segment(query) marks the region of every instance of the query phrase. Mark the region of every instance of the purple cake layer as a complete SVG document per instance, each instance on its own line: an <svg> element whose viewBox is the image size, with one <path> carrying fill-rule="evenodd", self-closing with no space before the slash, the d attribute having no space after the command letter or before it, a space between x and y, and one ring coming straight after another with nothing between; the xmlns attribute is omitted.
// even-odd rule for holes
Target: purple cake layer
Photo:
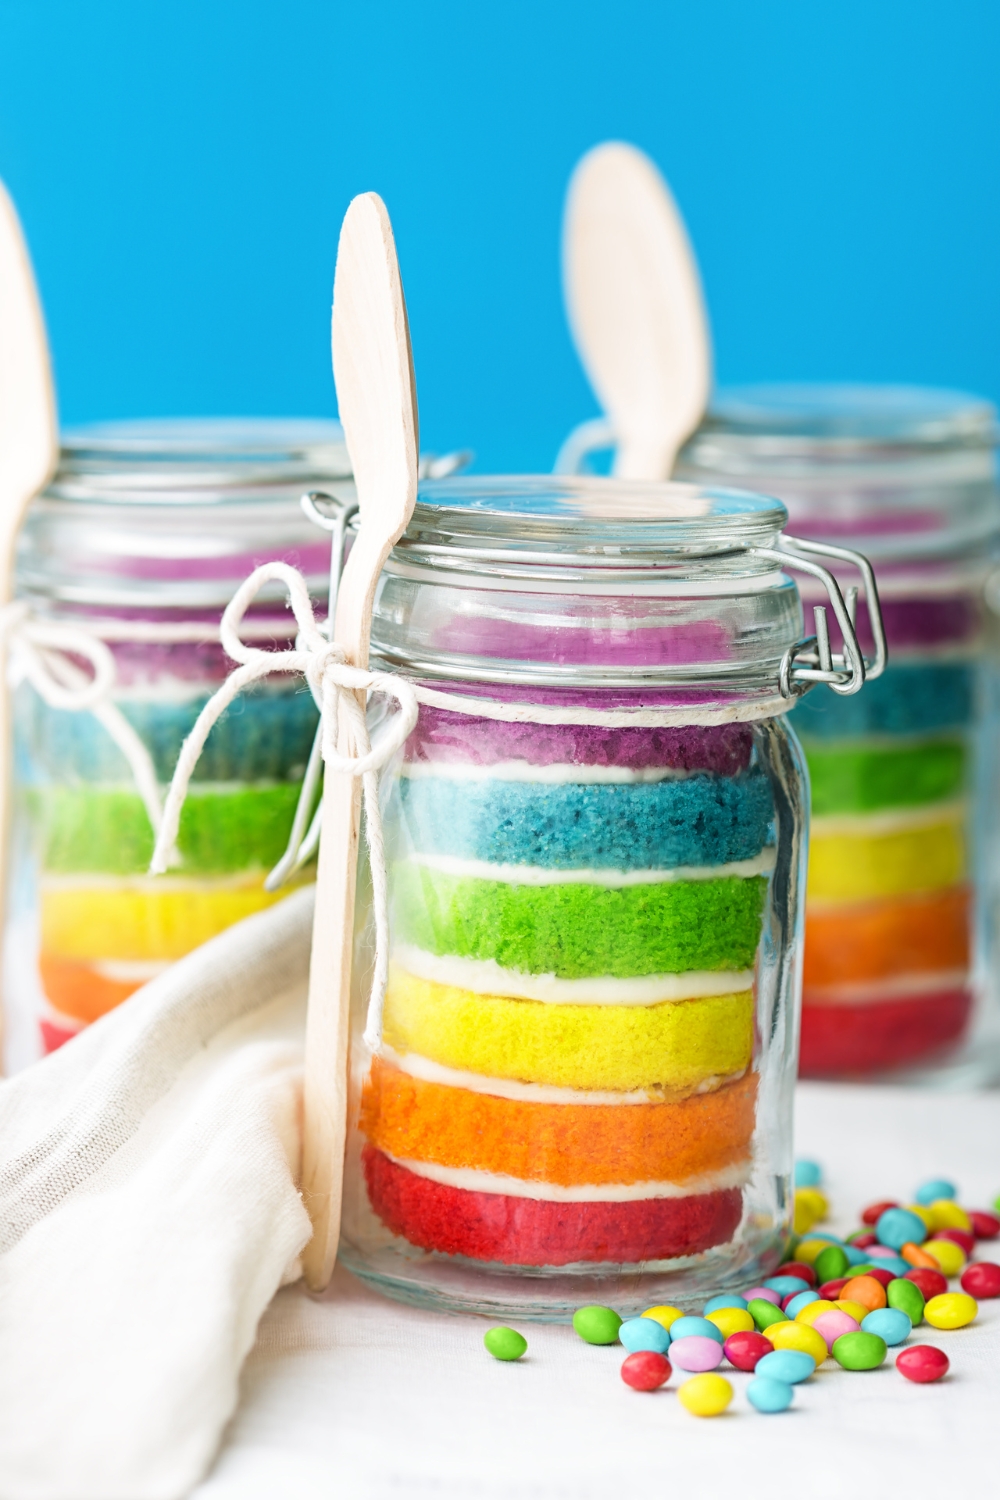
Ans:
<svg viewBox="0 0 1000 1500"><path fill-rule="evenodd" d="M889 651L958 646L976 641L982 632L984 607L978 596L966 593L947 596L880 598L880 604ZM867 607L863 600L859 599L856 626L859 642L865 652L871 652L874 646ZM828 619L834 650L840 649L841 635L832 612L828 610ZM807 619L811 620L811 605L827 601L809 591L806 595ZM845 577L841 581L846 588L851 580Z"/></svg>

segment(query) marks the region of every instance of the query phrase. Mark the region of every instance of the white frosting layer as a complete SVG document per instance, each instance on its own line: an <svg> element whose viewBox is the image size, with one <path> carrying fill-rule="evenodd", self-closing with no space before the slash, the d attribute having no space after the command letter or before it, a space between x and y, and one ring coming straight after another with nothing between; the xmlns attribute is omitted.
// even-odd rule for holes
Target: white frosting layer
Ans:
<svg viewBox="0 0 1000 1500"><path fill-rule="evenodd" d="M418 1176L443 1185L468 1191L553 1202L622 1202L669 1198L681 1198L745 1186L752 1170L750 1162L741 1163L715 1174L705 1174L680 1182L644 1182L628 1184L564 1186L520 1179L503 1174L495 1174L468 1168L451 1168L432 1163L389 1157L398 1165Z"/></svg>
<svg viewBox="0 0 1000 1500"><path fill-rule="evenodd" d="M379 1056L387 1064L410 1076L425 1082L438 1084L513 1101L543 1104L609 1106L658 1104L668 1102L657 1094L642 1090L623 1093L607 1091L588 1091L495 1078L463 1070L454 1069L417 1054L400 1055L383 1043ZM712 1092L744 1075L738 1073L727 1077L709 1077L702 1080L692 1093L700 1094Z"/></svg>
<svg viewBox="0 0 1000 1500"><path fill-rule="evenodd" d="M397 944L392 955L400 966L418 978L480 994L532 1000L552 1004L594 1005L651 1005L705 997L745 993L753 988L753 970L694 971L627 978L597 976L568 980L552 974L533 974L503 968L494 961L469 959L451 955L434 955L411 945Z"/></svg>
<svg viewBox="0 0 1000 1500"><path fill-rule="evenodd" d="M266 871L249 868L229 874L197 876L173 876L93 874L83 873L60 874L44 873L39 880L39 888L42 892L79 891L110 892L128 890L151 896L195 892L204 894L261 887Z"/></svg>
<svg viewBox="0 0 1000 1500"><path fill-rule="evenodd" d="M708 774L669 767L650 767L638 769L617 766L583 765L560 763L538 765L519 759L486 765L445 761L414 761L401 763L400 773L412 779L431 777L450 781L483 782L492 780L549 784L634 784L686 779L693 774Z"/></svg>
<svg viewBox="0 0 1000 1500"><path fill-rule="evenodd" d="M856 1007L898 1000L933 999L943 993L964 989L970 984L970 972L966 969L947 970L895 975L886 979L875 981L857 981L828 985L807 985L802 996L804 1006L814 1005Z"/></svg>
<svg viewBox="0 0 1000 1500"><path fill-rule="evenodd" d="M769 846L751 859L715 865L679 866L672 869L568 869L493 863L440 854L413 852L407 856L407 862L457 877L467 877L516 885L543 886L577 884L615 888L642 885L716 880L726 878L750 878L771 873L775 866L776 850Z"/></svg>
<svg viewBox="0 0 1000 1500"><path fill-rule="evenodd" d="M968 811L965 801L946 801L918 807L859 814L835 814L815 816L811 819L811 837L813 841L826 837L872 837L929 828L964 821Z"/></svg>
<svg viewBox="0 0 1000 1500"><path fill-rule="evenodd" d="M169 961L132 961L104 960L90 964L91 969L99 976L111 981L130 983L144 983L154 978L171 966Z"/></svg>

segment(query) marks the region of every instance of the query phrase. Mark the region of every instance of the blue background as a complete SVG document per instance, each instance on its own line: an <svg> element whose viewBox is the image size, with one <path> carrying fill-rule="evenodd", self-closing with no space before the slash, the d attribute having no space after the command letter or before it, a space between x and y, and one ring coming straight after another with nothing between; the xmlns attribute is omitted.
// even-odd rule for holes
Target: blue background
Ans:
<svg viewBox="0 0 1000 1500"><path fill-rule="evenodd" d="M559 281L559 231L565 182L578 155L604 137L630 138L653 155L669 177L699 252L713 324L719 377L907 380L960 385L1000 398L1000 51L1000 7L988 0L836 0L478 0L14 0L0 0L0 171L16 198L30 238L48 318L64 422L139 415L333 413L328 324L337 228L351 195L374 187L393 216L411 317L425 448L473 444L480 469L549 468L566 429L596 410L566 332Z"/></svg>

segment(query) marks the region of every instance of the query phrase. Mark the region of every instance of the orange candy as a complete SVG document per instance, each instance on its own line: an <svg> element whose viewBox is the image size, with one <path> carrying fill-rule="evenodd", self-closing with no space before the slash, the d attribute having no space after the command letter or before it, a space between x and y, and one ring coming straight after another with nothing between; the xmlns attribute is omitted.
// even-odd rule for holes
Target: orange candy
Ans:
<svg viewBox="0 0 1000 1500"><path fill-rule="evenodd" d="M936 1258L935 1258L913 1243L908 1243L903 1245L899 1253L908 1264L916 1268L940 1270L940 1266Z"/></svg>
<svg viewBox="0 0 1000 1500"><path fill-rule="evenodd" d="M853 1302L859 1304L870 1312L884 1308L887 1304L885 1289L874 1276L860 1275L849 1280L841 1290L839 1301Z"/></svg>

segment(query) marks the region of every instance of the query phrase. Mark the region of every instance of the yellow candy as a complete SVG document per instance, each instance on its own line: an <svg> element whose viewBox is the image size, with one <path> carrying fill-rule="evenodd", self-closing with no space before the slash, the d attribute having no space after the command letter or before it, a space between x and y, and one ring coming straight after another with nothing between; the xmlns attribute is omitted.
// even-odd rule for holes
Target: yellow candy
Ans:
<svg viewBox="0 0 1000 1500"><path fill-rule="evenodd" d="M921 1248L938 1263L941 1271L946 1277L953 1277L958 1275L964 1267L966 1262L965 1254L959 1245L947 1240L928 1240Z"/></svg>
<svg viewBox="0 0 1000 1500"><path fill-rule="evenodd" d="M658 1321L668 1332L675 1320L684 1315L683 1310L671 1305L659 1305L647 1309L641 1316Z"/></svg>
<svg viewBox="0 0 1000 1500"><path fill-rule="evenodd" d="M932 1210L925 1206L913 1203L905 1205L906 1209L917 1217L921 1219L928 1231L938 1227L946 1227L935 1225Z"/></svg>
<svg viewBox="0 0 1000 1500"><path fill-rule="evenodd" d="M805 1306L796 1314L795 1321L811 1328L816 1319L824 1313L834 1309L835 1304L830 1300L820 1299Z"/></svg>
<svg viewBox="0 0 1000 1500"><path fill-rule="evenodd" d="M944 1330L956 1329L965 1326L973 1321L978 1313L978 1304L974 1298L964 1293L945 1293L932 1298L926 1304L924 1310L924 1319L933 1327Z"/></svg>
<svg viewBox="0 0 1000 1500"><path fill-rule="evenodd" d="M708 1321L714 1324L723 1334L727 1338L734 1333L742 1331L753 1331L756 1326L752 1317L747 1310L736 1308L721 1308L705 1315Z"/></svg>
<svg viewBox="0 0 1000 1500"><path fill-rule="evenodd" d="M765 1337L771 1342L775 1349L795 1350L809 1354L814 1358L818 1367L828 1355L827 1344L820 1334L813 1328L795 1321L769 1325L765 1332Z"/></svg>
<svg viewBox="0 0 1000 1500"><path fill-rule="evenodd" d="M850 1299L845 1300L841 1299L834 1302L835 1308L846 1313L860 1324L867 1315L871 1309Z"/></svg>
<svg viewBox="0 0 1000 1500"><path fill-rule="evenodd" d="M820 1253L833 1242L820 1236L810 1236L800 1242L795 1251L795 1260L809 1266L813 1266Z"/></svg>
<svg viewBox="0 0 1000 1500"><path fill-rule="evenodd" d="M927 1211L931 1217L930 1228L934 1230L948 1228L955 1228L968 1232L972 1231L972 1223L967 1213L953 1200L940 1199L933 1202Z"/></svg>
<svg viewBox="0 0 1000 1500"><path fill-rule="evenodd" d="M695 1415L706 1417L715 1416L722 1413L728 1407L734 1394L732 1386L728 1380L718 1374L707 1373L696 1375L678 1388L678 1398L687 1410Z"/></svg>
<svg viewBox="0 0 1000 1500"><path fill-rule="evenodd" d="M817 1223L826 1217L829 1207L826 1197L817 1188L806 1188L795 1189L793 1227L795 1233L805 1235Z"/></svg>

